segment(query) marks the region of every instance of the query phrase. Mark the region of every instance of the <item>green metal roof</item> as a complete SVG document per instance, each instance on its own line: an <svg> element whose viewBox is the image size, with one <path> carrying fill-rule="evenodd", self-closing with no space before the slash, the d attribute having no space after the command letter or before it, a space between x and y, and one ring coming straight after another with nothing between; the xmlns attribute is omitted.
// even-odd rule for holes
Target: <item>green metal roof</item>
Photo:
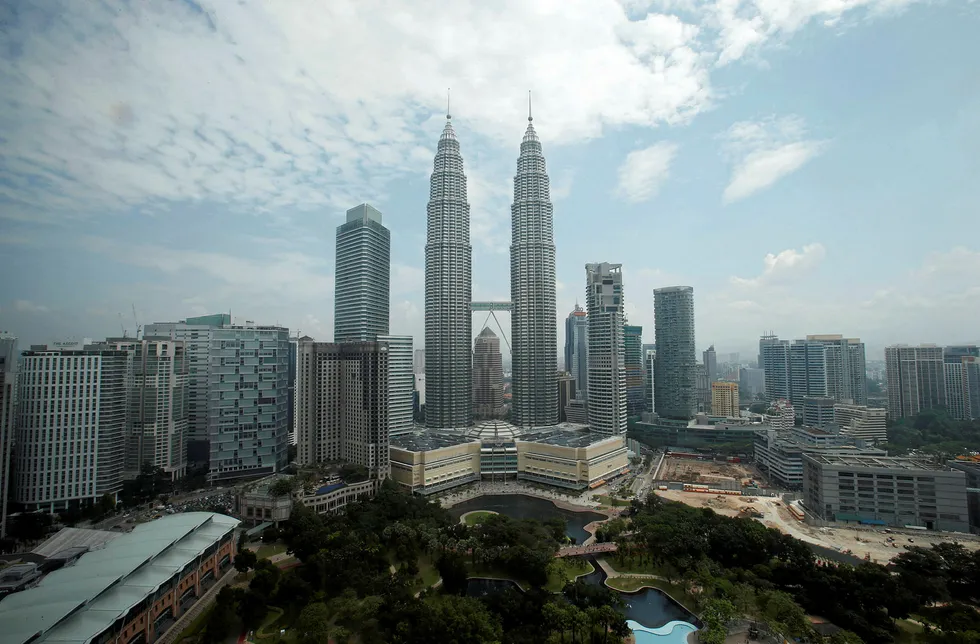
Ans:
<svg viewBox="0 0 980 644"><path fill-rule="evenodd" d="M75 565L57 570L45 577L37 587L7 596L0 603L0 631L4 644L24 644L38 635L37 643L87 644L186 566L217 540L239 525L238 519L215 513L194 512L172 515L137 526L134 530L111 541L102 549L84 554Z"/></svg>

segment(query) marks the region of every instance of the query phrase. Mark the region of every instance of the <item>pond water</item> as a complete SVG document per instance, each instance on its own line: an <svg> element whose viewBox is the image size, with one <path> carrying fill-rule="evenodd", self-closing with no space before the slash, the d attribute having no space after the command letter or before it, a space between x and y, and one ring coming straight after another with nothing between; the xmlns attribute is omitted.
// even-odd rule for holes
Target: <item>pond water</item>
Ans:
<svg viewBox="0 0 980 644"><path fill-rule="evenodd" d="M656 642L661 643L686 642L686 634L695 630L698 618L659 589L649 588L635 593L619 593L623 600L625 616L636 625L645 627L647 633L634 628L638 635L637 642ZM512 580L473 578L467 582L467 595L474 597L481 597L511 588L521 588ZM586 583L603 586L605 574L595 561L591 561L596 571L580 578Z"/></svg>
<svg viewBox="0 0 980 644"><path fill-rule="evenodd" d="M605 515L589 511L576 511L560 508L549 500L523 495L484 495L460 503L450 508L450 513L457 518L468 512L480 510L490 510L517 519L533 519L544 520L557 517L566 520L566 534L580 544L591 535L583 528L591 522L604 519Z"/></svg>

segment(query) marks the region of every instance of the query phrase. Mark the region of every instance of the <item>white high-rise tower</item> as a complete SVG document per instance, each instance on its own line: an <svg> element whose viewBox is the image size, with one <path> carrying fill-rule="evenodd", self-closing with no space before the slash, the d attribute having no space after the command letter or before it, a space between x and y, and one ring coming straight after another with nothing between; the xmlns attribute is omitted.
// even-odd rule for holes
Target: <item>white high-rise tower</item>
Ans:
<svg viewBox="0 0 980 644"><path fill-rule="evenodd" d="M514 200L512 206L511 283L512 319L512 424L525 427L554 425L558 420L556 298L553 208L550 198L549 180L541 145L533 126L529 103L528 125L521 145L514 182Z"/></svg>
<svg viewBox="0 0 980 644"><path fill-rule="evenodd" d="M472 366L471 362L472 318L471 308L472 294L470 227L466 183L459 143L451 123L451 115L447 113L447 121L439 141L430 182L430 197L427 207L427 237L425 251L425 333L426 425L431 428L461 428L469 425L472 409Z"/></svg>

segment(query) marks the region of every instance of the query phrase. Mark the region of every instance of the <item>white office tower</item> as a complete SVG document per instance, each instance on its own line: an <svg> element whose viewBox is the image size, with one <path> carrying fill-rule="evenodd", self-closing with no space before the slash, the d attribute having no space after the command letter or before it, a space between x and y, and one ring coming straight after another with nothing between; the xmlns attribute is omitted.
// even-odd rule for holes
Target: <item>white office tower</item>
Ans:
<svg viewBox="0 0 980 644"><path fill-rule="evenodd" d="M388 349L388 408L388 433L389 437L411 432L414 428L413 412L414 408L413 342L413 336L397 335L384 335L377 338L379 342L384 343Z"/></svg>
<svg viewBox="0 0 980 644"><path fill-rule="evenodd" d="M43 344L24 353L18 385L18 404L15 500L29 510L41 509L52 512L80 504L96 503L105 494L115 498L122 486L125 461L129 387L132 375L132 357L130 353L100 345L50 350Z"/></svg>
<svg viewBox="0 0 980 644"><path fill-rule="evenodd" d="M209 480L220 481L250 476L267 475L281 470L287 466L289 440L288 411L289 329L276 326L257 326L247 322L243 325L227 325L211 330L209 405Z"/></svg>
<svg viewBox="0 0 980 644"><path fill-rule="evenodd" d="M297 410L297 461L302 466L314 465L321 462L341 460L365 466L374 479L385 479L389 472L389 417L389 348L385 342L322 343L305 336L299 340L296 390Z"/></svg>
<svg viewBox="0 0 980 644"><path fill-rule="evenodd" d="M336 229L336 247L334 337L335 342L352 341L373 341L380 335L387 335L389 330L390 284L390 232L382 223L382 213L368 204L362 204L347 211L346 222Z"/></svg>
<svg viewBox="0 0 980 644"><path fill-rule="evenodd" d="M415 349L414 352L413 373L417 375L424 375L425 371L425 349Z"/></svg>
<svg viewBox="0 0 980 644"><path fill-rule="evenodd" d="M147 324L144 329L143 337L164 337L184 342L186 359L188 366L188 399L187 459L189 464L206 464L210 458L208 417L209 413L210 356L212 333L214 329L232 323L230 314L222 313L189 318L178 322L167 322Z"/></svg>
<svg viewBox="0 0 980 644"><path fill-rule="evenodd" d="M5 332L0 332L0 539L6 537L7 508L10 486L10 465L16 425L18 361L17 338Z"/></svg>
<svg viewBox="0 0 980 644"><path fill-rule="evenodd" d="M510 268L512 312L512 394L511 423L519 427L551 426L558 422L556 292L553 208L550 197L549 181L541 145L529 114L527 128L521 144L514 184L514 200L511 208L512 224L511 264Z"/></svg>
<svg viewBox="0 0 980 644"><path fill-rule="evenodd" d="M472 248L470 244L469 207L460 146L451 122L451 116L447 114L447 121L439 141L430 182L430 196L427 208L427 234L425 252L425 335L426 425L431 428L460 429L469 425L471 416L472 376L471 353L472 331Z"/></svg>
<svg viewBox="0 0 980 644"><path fill-rule="evenodd" d="M133 478L149 469L160 468L174 481L186 475L188 412L187 408L188 374L184 342L152 338L134 339L107 339L106 344L112 348L129 352L132 357L132 374L129 397L129 416L127 424L125 477Z"/></svg>
<svg viewBox="0 0 980 644"><path fill-rule="evenodd" d="M587 280L586 289L588 324L588 422L591 431L608 434L625 434L627 429L627 391L626 384L623 286L621 264L595 263L586 265Z"/></svg>

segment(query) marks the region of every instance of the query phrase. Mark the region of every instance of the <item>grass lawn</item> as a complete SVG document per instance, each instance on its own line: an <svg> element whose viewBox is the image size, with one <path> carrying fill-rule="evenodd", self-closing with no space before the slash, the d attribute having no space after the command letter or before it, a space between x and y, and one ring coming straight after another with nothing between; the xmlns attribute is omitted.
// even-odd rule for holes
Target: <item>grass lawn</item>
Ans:
<svg viewBox="0 0 980 644"><path fill-rule="evenodd" d="M924 628L920 625L904 619L895 620L898 631L895 637L895 642L899 644L912 644L918 641L917 635L923 632Z"/></svg>
<svg viewBox="0 0 980 644"><path fill-rule="evenodd" d="M577 576L588 574L594 571L593 567L587 560L576 557L571 557L564 560L563 566L557 571L553 569L550 573L545 589L551 592L560 592L564 587L566 582L574 580Z"/></svg>
<svg viewBox="0 0 980 644"><path fill-rule="evenodd" d="M273 624L279 620L283 614L283 609L271 606L268 609L268 613L260 626L256 632L258 637L262 638L277 634L280 628L278 625L272 628Z"/></svg>
<svg viewBox="0 0 980 644"><path fill-rule="evenodd" d="M265 544L259 547L256 553L258 559L264 559L269 558L275 555L281 554L286 552L286 545L281 543L275 543L271 544Z"/></svg>
<svg viewBox="0 0 980 644"><path fill-rule="evenodd" d="M512 574L489 567L480 565L473 566L467 562L466 566L469 571L468 578L483 578L509 580L515 581L522 589L526 590L531 587L530 583L522 579L516 579Z"/></svg>
<svg viewBox="0 0 980 644"><path fill-rule="evenodd" d="M613 568L617 572L625 574L641 574L662 575L661 570L653 563L648 561L641 564L638 559L634 559L628 563L618 558L618 557L604 557L605 562Z"/></svg>
<svg viewBox="0 0 980 644"><path fill-rule="evenodd" d="M600 502L605 505L615 507L622 507L629 506L631 502L627 500L616 498L615 499L607 495L598 495L597 497Z"/></svg>
<svg viewBox="0 0 980 644"><path fill-rule="evenodd" d="M487 519L488 517L498 513L490 511L473 511L464 515L463 520L466 525L471 526L475 525Z"/></svg>
<svg viewBox="0 0 980 644"><path fill-rule="evenodd" d="M421 584L422 588L429 588L440 579L440 575L434 564L428 556L421 556L418 562L419 572L418 576L421 580Z"/></svg>

